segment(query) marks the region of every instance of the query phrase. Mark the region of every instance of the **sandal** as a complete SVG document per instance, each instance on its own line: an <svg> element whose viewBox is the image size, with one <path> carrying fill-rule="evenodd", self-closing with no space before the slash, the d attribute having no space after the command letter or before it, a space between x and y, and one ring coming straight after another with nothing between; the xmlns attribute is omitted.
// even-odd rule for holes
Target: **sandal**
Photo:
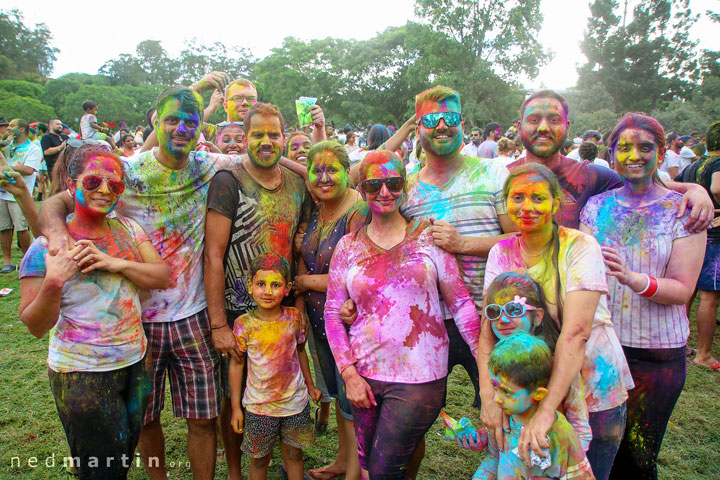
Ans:
<svg viewBox="0 0 720 480"><path fill-rule="evenodd" d="M315 412L315 418L314 425L315 433L318 435L322 435L326 433L328 427L328 423L324 422L320 422L319 418L320 408L318 408Z"/></svg>
<svg viewBox="0 0 720 480"><path fill-rule="evenodd" d="M304 478L306 480L333 480L337 478L341 478L345 476L345 473L332 472L327 470L317 469L311 469L306 472ZM330 476L323 478L318 477L317 474L325 474Z"/></svg>
<svg viewBox="0 0 720 480"><path fill-rule="evenodd" d="M720 370L720 361L717 361L711 365L706 365L698 363L691 361L690 364L693 365L699 366L711 369L712 371L716 371Z"/></svg>

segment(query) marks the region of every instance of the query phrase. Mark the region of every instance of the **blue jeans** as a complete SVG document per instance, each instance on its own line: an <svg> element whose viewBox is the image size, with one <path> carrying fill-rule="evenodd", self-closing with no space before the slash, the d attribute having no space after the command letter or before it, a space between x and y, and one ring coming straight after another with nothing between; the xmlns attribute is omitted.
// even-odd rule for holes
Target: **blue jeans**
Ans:
<svg viewBox="0 0 720 480"><path fill-rule="evenodd" d="M590 412L589 419L593 437L587 452L587 457L597 480L607 480L609 476L617 452L624 434L626 422L627 414L626 404L624 403L617 407L598 412Z"/></svg>

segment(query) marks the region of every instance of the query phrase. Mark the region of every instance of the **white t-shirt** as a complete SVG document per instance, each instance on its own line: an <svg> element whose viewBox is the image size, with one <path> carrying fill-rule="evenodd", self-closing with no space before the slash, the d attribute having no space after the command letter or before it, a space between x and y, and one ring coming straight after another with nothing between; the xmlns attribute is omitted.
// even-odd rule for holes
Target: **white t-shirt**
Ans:
<svg viewBox="0 0 720 480"><path fill-rule="evenodd" d="M574 149L566 155L566 158L572 159L578 161L582 160L581 159L579 153L579 148L576 148Z"/></svg>
<svg viewBox="0 0 720 480"><path fill-rule="evenodd" d="M82 116L80 122L80 127L83 140L84 139L98 139L100 138L97 131L92 127L91 123L97 123L97 119L95 115L89 113Z"/></svg>
<svg viewBox="0 0 720 480"><path fill-rule="evenodd" d="M461 150L461 154L467 156L469 156L479 158L480 156L479 151L480 145L476 146L474 143L470 142Z"/></svg>
<svg viewBox="0 0 720 480"><path fill-rule="evenodd" d="M145 355L147 343L141 320L140 288L121 273L113 273L99 269L85 274L77 273L65 283L62 289L59 318L51 336L48 354L48 366L55 372L93 371L97 372L117 370L136 363ZM107 218L111 234L94 241L95 247L113 257L136 262L142 261L138 246L149 240L138 224L125 217ZM47 273L46 256L48 251L46 237L40 236L31 245L21 262L19 277L45 277Z"/></svg>
<svg viewBox="0 0 720 480"><path fill-rule="evenodd" d="M610 167L609 163L605 160L601 158L597 157L593 162L594 164L604 166L602 167L610 168Z"/></svg>
<svg viewBox="0 0 720 480"><path fill-rule="evenodd" d="M349 158L351 167L357 165L363 160L366 155L370 153L370 150L366 150L365 148L358 148L349 154Z"/></svg>
<svg viewBox="0 0 720 480"><path fill-rule="evenodd" d="M673 151L668 149L665 154L664 161L659 170L669 173L669 167L678 167L678 174L682 173L685 167L689 165L690 161L685 159L678 154Z"/></svg>
<svg viewBox="0 0 720 480"><path fill-rule="evenodd" d="M34 189L37 173L41 168L43 157L42 149L28 139L24 143L17 146L10 144L3 152L9 166L27 166L32 168L36 171L30 175L23 175L23 179L32 195ZM0 199L8 201L15 201L14 196L0 188Z"/></svg>
<svg viewBox="0 0 720 480"><path fill-rule="evenodd" d="M153 154L158 148L123 159L125 170L126 190L117 208L118 213L134 220L144 229L153 245L170 269L170 287L165 290L150 290L142 300L143 322L167 322L181 320L197 313L206 307L203 280L203 252L207 198L210 182L218 170L235 166L242 161L240 156L214 154L198 151L191 152L186 167L180 170L169 169L160 163Z"/></svg>

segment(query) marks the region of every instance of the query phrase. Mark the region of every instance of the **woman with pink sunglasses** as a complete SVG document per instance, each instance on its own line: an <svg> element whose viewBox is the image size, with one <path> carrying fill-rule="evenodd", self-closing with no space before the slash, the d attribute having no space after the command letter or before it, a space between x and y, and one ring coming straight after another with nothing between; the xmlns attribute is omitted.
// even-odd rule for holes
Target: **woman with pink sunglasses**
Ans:
<svg viewBox="0 0 720 480"><path fill-rule="evenodd" d="M76 151L69 164L67 186L76 207L66 223L70 234L65 246L56 252L49 251L47 239L41 235L34 241L24 256L20 269L21 300L20 318L32 334L40 338L53 328L48 357L48 377L73 458L79 459L78 471L81 479L126 478L139 436L150 387L147 371L147 344L141 320L140 290L168 288L169 281L168 269L138 224L126 217L109 217L125 188L122 164L117 156L99 145L84 145Z"/></svg>

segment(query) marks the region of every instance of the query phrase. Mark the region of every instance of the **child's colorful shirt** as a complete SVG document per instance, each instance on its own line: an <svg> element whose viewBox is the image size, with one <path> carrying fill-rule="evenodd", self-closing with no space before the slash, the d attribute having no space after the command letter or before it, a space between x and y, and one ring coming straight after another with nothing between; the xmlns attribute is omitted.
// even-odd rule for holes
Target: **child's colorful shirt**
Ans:
<svg viewBox="0 0 720 480"><path fill-rule="evenodd" d="M97 123L97 119L94 114L86 113L81 118L80 122L80 126L81 134L83 139L101 139L96 129L92 127L92 123Z"/></svg>
<svg viewBox="0 0 720 480"><path fill-rule="evenodd" d="M86 274L77 273L63 285L59 319L53 331L49 346L48 365L51 370L62 373L81 371L92 371L96 372L116 370L133 364L144 357L147 343L141 321L140 289L123 274L96 270ZM111 256L138 262L142 261L137 246L149 240L139 225L130 219L119 217L107 219L111 234L101 239L92 240L96 247ZM46 237L42 236L34 240L23 259L20 268L19 277L46 277L45 258L48 252Z"/></svg>
<svg viewBox="0 0 720 480"><path fill-rule="evenodd" d="M547 468L542 469L536 466L528 467L514 450L518 448L519 437L523 426L514 420L514 416L509 417L511 429L509 433L505 431L505 439L508 446L507 451L499 451L493 435L489 435L489 441L487 455L473 476L473 480L514 480L538 478L547 478L561 480L595 480L591 467L583 449L572 427L561 413L556 413L556 420L548 432L550 464Z"/></svg>
<svg viewBox="0 0 720 480"><path fill-rule="evenodd" d="M241 351L246 352L247 384L243 400L243 404L248 411L260 415L279 417L285 417L301 413L309 399L308 391L300 367L297 350L298 345L304 345L305 339L302 328L303 323L299 311L292 307L283 307L283 314L279 319L272 321L263 320L256 316L254 310L239 317L235 321L233 331Z"/></svg>
<svg viewBox="0 0 720 480"><path fill-rule="evenodd" d="M474 303L463 282L455 256L434 245L428 222L412 222L408 225L405 239L388 250L379 247L367 236L367 227L342 237L331 260L325 309L325 325L328 341L340 371L354 364L360 375L379 381L417 384L437 380L447 375L449 341L439 300L441 294L454 317L459 331L475 355L480 323ZM353 325L347 330L339 315L340 308L348 297L356 303L358 315Z"/></svg>

